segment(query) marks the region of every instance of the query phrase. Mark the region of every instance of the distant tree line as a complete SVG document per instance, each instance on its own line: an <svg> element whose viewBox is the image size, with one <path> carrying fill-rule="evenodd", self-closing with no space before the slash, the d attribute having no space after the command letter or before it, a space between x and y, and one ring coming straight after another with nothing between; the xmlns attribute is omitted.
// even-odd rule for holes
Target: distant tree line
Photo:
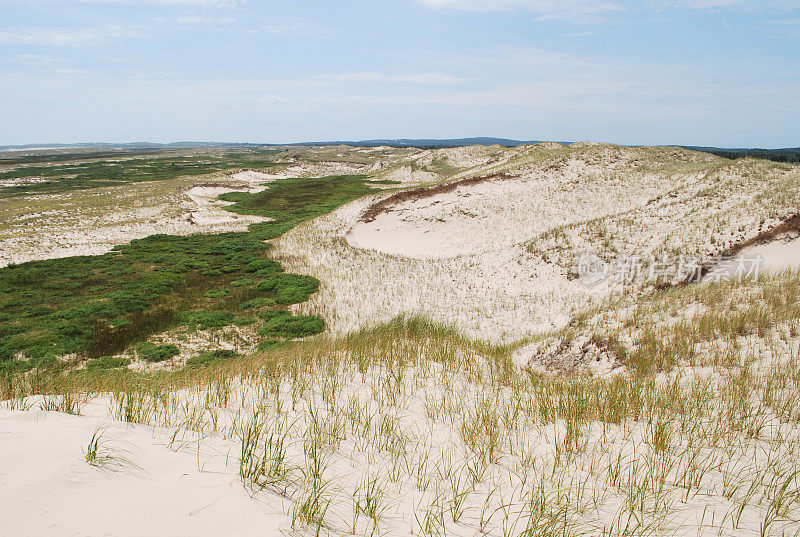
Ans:
<svg viewBox="0 0 800 537"><path fill-rule="evenodd" d="M764 159L779 162L786 162L795 163L800 162L800 148L766 149L752 148L754 149L730 149L702 147L686 147L692 149L709 153L725 158L734 159L749 157Z"/></svg>

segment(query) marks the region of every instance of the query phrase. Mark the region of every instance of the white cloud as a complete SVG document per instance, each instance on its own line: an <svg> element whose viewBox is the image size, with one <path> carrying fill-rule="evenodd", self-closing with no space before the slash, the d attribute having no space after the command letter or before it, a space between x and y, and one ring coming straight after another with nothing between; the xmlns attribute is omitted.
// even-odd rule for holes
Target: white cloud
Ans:
<svg viewBox="0 0 800 537"><path fill-rule="evenodd" d="M680 8L702 10L753 7L763 9L790 9L800 7L800 0L415 0L419 3L434 9L480 11L495 11L526 10L543 17L558 17L584 19L611 14L616 12L635 11L650 9L661 10L667 8Z"/></svg>
<svg viewBox="0 0 800 537"><path fill-rule="evenodd" d="M654 2L655 5L662 5L668 7L672 7L698 9L703 10L708 9L729 8L751 6L766 8L788 8L797 7L800 3L795 0L781 0L777 1L763 0L662 0L659 2Z"/></svg>
<svg viewBox="0 0 800 537"><path fill-rule="evenodd" d="M0 29L0 43L42 46L53 46L57 47L64 46L90 46L105 43L111 40L125 38L138 37L142 35L120 26L110 26L103 28L74 29L68 28L49 28L37 27L17 29Z"/></svg>
<svg viewBox="0 0 800 537"><path fill-rule="evenodd" d="M178 7L182 6L205 7L234 7L246 4L247 0L50 0L50 1L62 3L85 3L108 4L141 4L167 6L174 6ZM46 0L38 0L41 2Z"/></svg>
<svg viewBox="0 0 800 537"><path fill-rule="evenodd" d="M565 15L582 16L608 13L622 10L623 6L617 1L577 0L416 0L420 3L435 9L448 9L478 11L528 10L543 16L556 16Z"/></svg>
<svg viewBox="0 0 800 537"><path fill-rule="evenodd" d="M267 103L281 103L290 102L289 98L278 95L270 94L266 94L258 99L260 102Z"/></svg>
<svg viewBox="0 0 800 537"><path fill-rule="evenodd" d="M447 74L439 73L397 74L387 74L375 72L356 72L354 73L341 73L321 75L318 78L322 80L327 80L339 82L370 83L401 83L419 84L440 85L460 83L464 80Z"/></svg>
<svg viewBox="0 0 800 537"><path fill-rule="evenodd" d="M179 17L175 20L180 24L192 25L197 24L230 24L238 21L234 18L209 17L194 15L189 16Z"/></svg>

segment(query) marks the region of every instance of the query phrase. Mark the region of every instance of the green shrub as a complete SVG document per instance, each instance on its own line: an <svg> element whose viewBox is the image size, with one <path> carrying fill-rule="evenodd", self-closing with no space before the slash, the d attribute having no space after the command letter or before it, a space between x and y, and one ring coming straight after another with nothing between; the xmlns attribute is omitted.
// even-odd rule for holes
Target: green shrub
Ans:
<svg viewBox="0 0 800 537"><path fill-rule="evenodd" d="M181 321L193 329L197 328L201 329L216 328L227 326L233 322L234 316L232 313L223 311L191 311L189 312L183 312L179 317Z"/></svg>
<svg viewBox="0 0 800 537"><path fill-rule="evenodd" d="M317 291L319 287L319 280L313 277L305 275L285 274L278 274L258 283L257 289L274 293L276 303L286 305L300 303L306 301L310 295Z"/></svg>
<svg viewBox="0 0 800 537"><path fill-rule="evenodd" d="M255 317L244 316L246 317L240 317L236 318L233 320L233 324L237 326L245 326L253 324L257 321Z"/></svg>
<svg viewBox="0 0 800 537"><path fill-rule="evenodd" d="M245 287L251 285L256 281L250 278L241 278L236 280L231 281L230 285L233 287Z"/></svg>
<svg viewBox="0 0 800 537"><path fill-rule="evenodd" d="M121 291L113 292L108 295L111 299L112 303L120 312L127 313L131 313L141 311L147 308L149 301L137 293L132 293Z"/></svg>
<svg viewBox="0 0 800 537"><path fill-rule="evenodd" d="M248 263L245 269L246 272L255 273L263 271L268 271L272 274L283 272L283 268L277 261L270 259L258 259Z"/></svg>
<svg viewBox="0 0 800 537"><path fill-rule="evenodd" d="M222 289L212 289L214 290L210 290L205 293L205 297L210 298L221 298L227 295L229 291Z"/></svg>
<svg viewBox="0 0 800 537"><path fill-rule="evenodd" d="M253 309L262 307L271 306L275 304L275 300L269 298L263 297L259 297L243 303L240 305L241 309Z"/></svg>
<svg viewBox="0 0 800 537"><path fill-rule="evenodd" d="M223 349L218 350L208 351L190 359L186 362L188 366L196 367L215 363L235 358L241 358L242 355L231 350Z"/></svg>
<svg viewBox="0 0 800 537"><path fill-rule="evenodd" d="M177 346L170 344L157 345L151 342L142 342L136 345L136 351L140 358L149 362L160 362L171 358L179 354L179 350Z"/></svg>
<svg viewBox="0 0 800 537"><path fill-rule="evenodd" d="M131 326L133 323L129 319L123 318L115 318L110 321L109 324L111 327L117 329Z"/></svg>
<svg viewBox="0 0 800 537"><path fill-rule="evenodd" d="M293 339L305 337L319 333L324 329L324 322L320 317L314 316L302 316L278 315L268 320L259 330L259 335L274 338L279 338Z"/></svg>
<svg viewBox="0 0 800 537"><path fill-rule="evenodd" d="M264 311L259 314L260 318L266 321L269 321L281 317L292 317L291 313L286 310L280 309L273 309L271 310Z"/></svg>
<svg viewBox="0 0 800 537"><path fill-rule="evenodd" d="M35 358L24 360L10 360L0 361L0 372L24 372L36 369L54 368L59 366L61 364L52 356L46 356L48 357Z"/></svg>

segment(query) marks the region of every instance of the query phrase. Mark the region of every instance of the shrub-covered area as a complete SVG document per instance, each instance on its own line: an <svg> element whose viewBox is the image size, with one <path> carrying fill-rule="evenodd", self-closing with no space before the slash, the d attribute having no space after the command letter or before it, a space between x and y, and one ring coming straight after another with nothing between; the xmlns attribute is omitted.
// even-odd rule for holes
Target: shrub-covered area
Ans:
<svg viewBox="0 0 800 537"><path fill-rule="evenodd" d="M273 221L251 225L247 232L184 236L154 235L115 247L112 252L97 256L80 256L32 262L0 268L0 369L29 369L54 363L56 357L73 353L91 358L112 355L156 333L183 323L201 329L248 323L247 319L235 319L241 310L280 306L303 302L318 289L319 281L310 276L285 274L277 261L266 258L270 244L264 241L275 237L305 220L327 212L370 191L361 176L335 176L315 179L286 179L272 182L267 190L253 194L237 192L220 196L238 202L228 208L236 212L269 216ZM270 337L293 338L320 332L325 322L315 317L292 317L287 311L285 320L262 327L261 333Z"/></svg>
<svg viewBox="0 0 800 537"><path fill-rule="evenodd" d="M231 350L222 349L220 350L216 350L204 352L197 356L191 358L187 361L187 365L195 367L212 364L235 358L241 358L242 355Z"/></svg>
<svg viewBox="0 0 800 537"><path fill-rule="evenodd" d="M271 338L278 338L293 339L305 337L320 333L324 328L324 321L320 317L314 316L294 316L287 312L282 310L277 310L266 316L262 315L265 319L265 323L259 330L259 334Z"/></svg>
<svg viewBox="0 0 800 537"><path fill-rule="evenodd" d="M225 209L240 214L252 214L270 217L273 221L251 225L250 229L266 240L275 238L302 222L329 212L343 204L373 191L365 182L367 176L353 175L317 178L294 178L282 179L271 183L269 188L258 193L233 192L222 194L219 198L235 203Z"/></svg>
<svg viewBox="0 0 800 537"><path fill-rule="evenodd" d="M240 305L240 309L255 309L273 305L277 302L273 299L265 297L259 297L245 302Z"/></svg>
<svg viewBox="0 0 800 537"><path fill-rule="evenodd" d="M136 345L136 351L139 357L144 360L150 362L159 362L167 360L179 354L179 349L174 344L167 344L157 345L151 342L141 342Z"/></svg>
<svg viewBox="0 0 800 537"><path fill-rule="evenodd" d="M131 343L174 325L177 321L176 312L189 307L210 291L231 280L234 273L211 276L206 274L227 265L237 264L240 275L248 263L260 259L269 245L245 233L230 233L217 235L196 235L185 237L156 235L124 245L105 255L73 257L32 262L0 269L0 308L6 315L0 322L0 361L9 359L19 351L29 358L79 353L100 356L118 353ZM221 304L229 300L240 300L245 293L233 291L220 296L212 293L211 302Z"/></svg>
<svg viewBox="0 0 800 537"><path fill-rule="evenodd" d="M0 187L0 196L52 193L123 184L127 183L168 179L186 175L199 175L234 168L263 168L274 165L271 160L278 151L258 148L223 152L216 154L205 152L199 155L178 155L153 151L140 151L125 153L118 150L112 151L69 153L54 155L27 155L23 156L3 155L0 159L0 164L15 165L8 171L0 172L0 179L16 179L37 178L37 181L27 181ZM98 160L108 156L112 160Z"/></svg>
<svg viewBox="0 0 800 537"><path fill-rule="evenodd" d="M258 283L257 288L259 290L272 292L275 296L275 302L282 305L289 305L303 302L307 300L309 296L317 291L319 287L319 280L311 276L290 274L281 274L266 279Z"/></svg>
<svg viewBox="0 0 800 537"><path fill-rule="evenodd" d="M181 314L180 319L192 329L198 329L217 328L226 326L232 324L234 317L233 313L224 311L189 311Z"/></svg>

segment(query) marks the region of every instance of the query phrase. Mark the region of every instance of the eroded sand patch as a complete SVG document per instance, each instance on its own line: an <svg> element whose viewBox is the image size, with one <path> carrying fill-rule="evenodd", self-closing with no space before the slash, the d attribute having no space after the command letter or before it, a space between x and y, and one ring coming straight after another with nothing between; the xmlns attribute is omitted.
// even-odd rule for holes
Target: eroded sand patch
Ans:
<svg viewBox="0 0 800 537"><path fill-rule="evenodd" d="M746 247L731 259L722 260L709 270L702 280L706 282L733 279L739 277L752 278L766 272L779 272L785 270L797 269L800 265L800 232L795 231L786 233L768 242Z"/></svg>

